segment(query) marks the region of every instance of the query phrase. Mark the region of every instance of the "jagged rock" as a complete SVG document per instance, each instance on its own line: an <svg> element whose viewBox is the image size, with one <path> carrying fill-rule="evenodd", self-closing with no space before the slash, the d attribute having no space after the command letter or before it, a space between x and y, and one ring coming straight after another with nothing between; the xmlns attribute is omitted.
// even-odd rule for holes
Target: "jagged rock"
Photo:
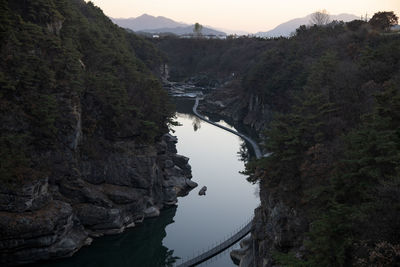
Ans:
<svg viewBox="0 0 400 267"><path fill-rule="evenodd" d="M186 157L181 155L174 155L172 159L176 166L177 165L180 169L184 169L187 168L187 163L188 165L189 158Z"/></svg>
<svg viewBox="0 0 400 267"><path fill-rule="evenodd" d="M251 237L248 237L243 239L240 243L240 249L235 249L230 252L230 256L233 262L237 265L241 267L248 267L253 266L252 262L252 251L251 249L252 245L252 241L253 241Z"/></svg>
<svg viewBox="0 0 400 267"><path fill-rule="evenodd" d="M10 112L2 112L0 128L5 147L13 146L10 151L15 151L16 158L11 158L7 164L18 165L17 179L1 179L0 190L0 266L23 263L72 255L82 246L90 243L89 235L94 236L120 232L146 217L158 216L163 207L176 203L178 195L192 188L187 180L191 175L188 158L176 156L177 138L169 134L158 136L169 128L161 122L153 131L156 135L156 141L143 142L144 133L138 113L142 108L120 116L115 113L121 107L132 105L130 95L140 89L139 82L128 86L125 81L117 86L125 92L121 103L112 103L105 100L109 96L99 95L100 91L85 87L86 71L91 67L86 55L77 53L80 46L78 37L68 51L57 49L50 53L45 51L45 44L57 44L64 48L65 43L61 35L66 23L74 27L73 20L85 19L87 11L86 3L82 0L50 7L49 12L54 15L36 22L21 17L23 3L6 5L5 14L11 18L9 28L15 30L15 37L26 24L31 26L25 36L34 37L38 32L47 38L33 38L32 49L22 49L12 44L19 43L19 38L7 38L13 42L2 45L2 54L9 63L18 66L18 61L27 57L43 61L44 69L31 69L33 77L45 77L48 66L55 66L54 73L42 86L38 83L32 83L23 95L12 91L12 86L8 88L11 92L2 102ZM12 70L3 64L1 70L7 85L17 84L19 79ZM32 14L38 13L45 3L39 3L32 6ZM70 72L62 65L53 62L68 62ZM111 27L108 32L118 34L118 29ZM130 70L132 64L128 64L120 70ZM104 20L97 16L92 25ZM73 9L59 12L63 6ZM139 59L134 65L141 68ZM158 110L162 105L157 104L154 108ZM142 73L143 78L152 76ZM126 52L132 50L128 44ZM14 22L22 27L15 28ZM74 16L67 16L73 10ZM67 17L61 19L61 13ZM107 55L99 53L100 57ZM150 100L146 105L151 106Z"/></svg>
<svg viewBox="0 0 400 267"><path fill-rule="evenodd" d="M207 187L205 186L203 186L200 190L198 194L201 195L206 195L206 193Z"/></svg>
<svg viewBox="0 0 400 267"><path fill-rule="evenodd" d="M80 204L74 208L81 223L87 228L92 230L107 229L119 229L123 227L125 223L124 219L121 213L121 210L113 208L110 209L89 204Z"/></svg>
<svg viewBox="0 0 400 267"><path fill-rule="evenodd" d="M164 188L163 192L164 194L164 203L168 203L168 205L171 205L171 203L176 203L177 197L177 193L174 187L167 187L169 188Z"/></svg>
<svg viewBox="0 0 400 267"><path fill-rule="evenodd" d="M171 153L177 153L176 147L175 145L178 141L177 137L173 136L172 135L168 133L168 134L163 135L163 140L166 142L167 146L167 151Z"/></svg>
<svg viewBox="0 0 400 267"><path fill-rule="evenodd" d="M171 168L174 167L174 162L172 160L168 159L169 160L166 160L164 165L166 169L167 168Z"/></svg>
<svg viewBox="0 0 400 267"><path fill-rule="evenodd" d="M280 191L278 196L275 188L268 188L264 185L261 185L260 196L261 203L260 207L255 210L255 216L253 222L253 226L252 235L255 245L252 252L256 266L272 266L274 262L272 255L274 251L290 251L301 258L304 237L305 238L308 229L308 225L304 211L294 208L299 201L298 196L292 192L287 192L284 196Z"/></svg>
<svg viewBox="0 0 400 267"><path fill-rule="evenodd" d="M46 205L49 197L48 190L48 179L49 178L45 177L31 181L24 182L24 184L17 188L14 187L0 186L0 211L20 212L37 210L41 208Z"/></svg>
<svg viewBox="0 0 400 267"><path fill-rule="evenodd" d="M175 166L172 168L165 169L165 173L168 177L179 176L184 176L184 172L183 171L180 167L176 166Z"/></svg>
<svg viewBox="0 0 400 267"><path fill-rule="evenodd" d="M160 215L160 211L158 207L153 206L148 208L143 212L145 217L146 218L159 216Z"/></svg>
<svg viewBox="0 0 400 267"><path fill-rule="evenodd" d="M123 186L129 186L139 188L148 189L153 185L152 181L157 178L157 172L159 172L156 162L156 156L151 155L136 157L119 153L116 153L109 156L106 161L99 161L83 162L83 168L84 170L82 174L84 179L90 183L97 184L105 183Z"/></svg>
<svg viewBox="0 0 400 267"><path fill-rule="evenodd" d="M186 179L185 182L186 180L186 185L190 187L190 188L194 188L198 186L198 184L197 183L190 180L191 179Z"/></svg>
<svg viewBox="0 0 400 267"><path fill-rule="evenodd" d="M191 172L191 166L188 164L189 158L188 158L184 156L179 155L175 154L172 159L176 166L177 165L182 171L183 175L188 176L186 177L191 178L192 177Z"/></svg>
<svg viewBox="0 0 400 267"><path fill-rule="evenodd" d="M104 184L102 187L103 192L107 195L110 200L117 204L127 204L140 201L146 194L146 190L135 188Z"/></svg>
<svg viewBox="0 0 400 267"><path fill-rule="evenodd" d="M71 199L71 204L84 203L90 203L95 205L109 208L112 207L112 203L106 196L103 192L99 190L96 186L78 179L73 181L64 181L60 183L59 189L63 196Z"/></svg>
<svg viewBox="0 0 400 267"><path fill-rule="evenodd" d="M53 201L52 203L37 211L20 213L0 212L0 263L5 265L30 262L36 260L70 255L87 243L88 235L81 225L75 220L72 212L72 208L69 204L59 201Z"/></svg>

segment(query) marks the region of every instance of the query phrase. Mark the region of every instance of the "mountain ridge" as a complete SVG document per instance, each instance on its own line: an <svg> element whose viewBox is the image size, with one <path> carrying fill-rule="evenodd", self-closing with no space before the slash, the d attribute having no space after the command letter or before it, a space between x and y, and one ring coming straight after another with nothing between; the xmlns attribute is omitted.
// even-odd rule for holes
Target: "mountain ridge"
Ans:
<svg viewBox="0 0 400 267"><path fill-rule="evenodd" d="M287 37L296 30L299 26L304 25L309 25L310 23L311 18L312 14L310 14L304 17L292 19L283 23L280 24L271 30L264 32L258 32L254 35L261 37L278 37L282 36ZM352 14L342 13L341 14L335 15L330 15L330 19L331 21L335 20L347 22L353 20L358 19L359 17Z"/></svg>
<svg viewBox="0 0 400 267"><path fill-rule="evenodd" d="M193 32L194 25L181 22L177 22L171 19L167 18L163 16L155 16L144 14L135 18L110 18L113 22L121 27L129 29L136 32L159 33L170 33L178 35L192 34ZM218 29L208 26L203 26L202 33L206 35L226 35L226 33Z"/></svg>
<svg viewBox="0 0 400 267"><path fill-rule="evenodd" d="M190 26L185 27L165 28L151 29L139 31L137 32L143 32L157 34L166 33L170 33L178 35L186 35L193 34L194 25L190 25ZM202 27L202 34L205 35L221 35L225 36L226 34L227 33L223 32L206 27Z"/></svg>
<svg viewBox="0 0 400 267"><path fill-rule="evenodd" d="M148 14L144 14L140 16L135 18L134 17L128 18L111 18L112 21L118 25L124 28L128 28L134 31L138 31L154 29L161 28L171 28L189 26L189 24L181 23L168 18L163 16L158 16L156 17Z"/></svg>

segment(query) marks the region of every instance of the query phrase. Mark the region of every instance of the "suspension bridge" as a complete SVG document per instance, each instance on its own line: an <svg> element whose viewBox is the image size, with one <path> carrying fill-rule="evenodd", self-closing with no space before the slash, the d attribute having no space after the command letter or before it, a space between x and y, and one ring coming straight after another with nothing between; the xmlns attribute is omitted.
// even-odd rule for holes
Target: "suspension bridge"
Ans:
<svg viewBox="0 0 400 267"><path fill-rule="evenodd" d="M212 246L196 256L176 266L185 267L195 266L217 255L230 247L236 243L244 237L251 232L252 226L252 217L251 219L226 239L222 241L214 246ZM252 147L254 151L256 158L258 159L262 157L261 151L257 143L249 137L243 134L212 121L201 115L197 110L200 100L197 96L193 108L193 113L200 119L234 134L240 137L249 143Z"/></svg>

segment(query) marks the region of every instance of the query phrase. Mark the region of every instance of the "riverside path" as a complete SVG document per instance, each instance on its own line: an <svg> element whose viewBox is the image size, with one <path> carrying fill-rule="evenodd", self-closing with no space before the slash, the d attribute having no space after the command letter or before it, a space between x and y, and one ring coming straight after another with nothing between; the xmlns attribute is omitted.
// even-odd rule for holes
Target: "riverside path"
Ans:
<svg viewBox="0 0 400 267"><path fill-rule="evenodd" d="M252 228L252 219L247 224L230 237L224 241L217 245L209 249L203 253L177 266L180 267L186 267L195 266L217 255L231 246L240 240L248 234L249 234ZM209 120L205 117L198 113L197 108L200 100L197 96L193 108L193 112L196 116L202 120L207 122L217 127L221 128L234 134L240 137L249 143L252 147L254 151L256 158L258 159L262 157L261 151L257 143L249 137L245 135L221 125Z"/></svg>

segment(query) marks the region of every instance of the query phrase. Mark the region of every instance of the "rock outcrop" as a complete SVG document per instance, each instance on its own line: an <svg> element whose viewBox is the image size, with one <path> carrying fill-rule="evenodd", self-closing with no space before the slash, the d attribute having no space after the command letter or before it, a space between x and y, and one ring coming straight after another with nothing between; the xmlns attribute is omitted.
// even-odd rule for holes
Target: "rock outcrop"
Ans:
<svg viewBox="0 0 400 267"><path fill-rule="evenodd" d="M113 234L123 232L126 228L133 227L144 218L158 216L162 208L177 203L177 196L182 196L198 185L191 181L191 169L187 158L176 154L176 138L166 133L156 146L136 146L128 141L114 145L120 149L110 153L102 159L89 159L77 161L73 169L66 169L59 167L54 171L63 177L46 177L27 182L19 189L0 187L0 262L2 266L20 264L53 258L66 257L71 255L83 246L91 243L92 238L107 234Z"/></svg>
<svg viewBox="0 0 400 267"><path fill-rule="evenodd" d="M260 186L260 195L261 205L255 210L254 227L251 235L253 244L248 254L254 256L254 266L261 267L265 267L276 266L272 256L276 252L290 252L300 258L304 252L303 241L309 226L306 215L307 209L302 203L300 194L290 190L283 192L280 187L284 185L275 186L262 184Z"/></svg>
<svg viewBox="0 0 400 267"><path fill-rule="evenodd" d="M230 118L237 123L239 122L259 132L264 129L267 124L271 121L272 117L271 110L269 106L263 103L259 97L253 94L243 95L241 90L239 90L240 85L237 85L238 81L231 81L211 94L207 95L199 107L199 111L203 114L218 114L218 115Z"/></svg>
<svg viewBox="0 0 400 267"><path fill-rule="evenodd" d="M36 261L69 256L96 237L101 235L119 233L148 217L158 216L164 207L176 204L178 196L184 195L197 184L190 181L191 171L187 158L176 154L176 138L168 134L168 124L174 112L167 95L151 71L163 61L161 55L151 43L118 27L92 2L81 0L65 1L48 0L44 1L5 1L0 5L2 25L0 75L1 92L0 99L0 266L14 265Z"/></svg>
<svg viewBox="0 0 400 267"><path fill-rule="evenodd" d="M251 253L252 251L253 239L250 237L246 238L244 238L240 243L240 249L238 249L231 251L230 255L233 262L237 265L241 267L249 266L253 266L253 256Z"/></svg>
<svg viewBox="0 0 400 267"><path fill-rule="evenodd" d="M206 195L207 187L205 186L203 186L200 190L198 194L201 196L204 195Z"/></svg>

